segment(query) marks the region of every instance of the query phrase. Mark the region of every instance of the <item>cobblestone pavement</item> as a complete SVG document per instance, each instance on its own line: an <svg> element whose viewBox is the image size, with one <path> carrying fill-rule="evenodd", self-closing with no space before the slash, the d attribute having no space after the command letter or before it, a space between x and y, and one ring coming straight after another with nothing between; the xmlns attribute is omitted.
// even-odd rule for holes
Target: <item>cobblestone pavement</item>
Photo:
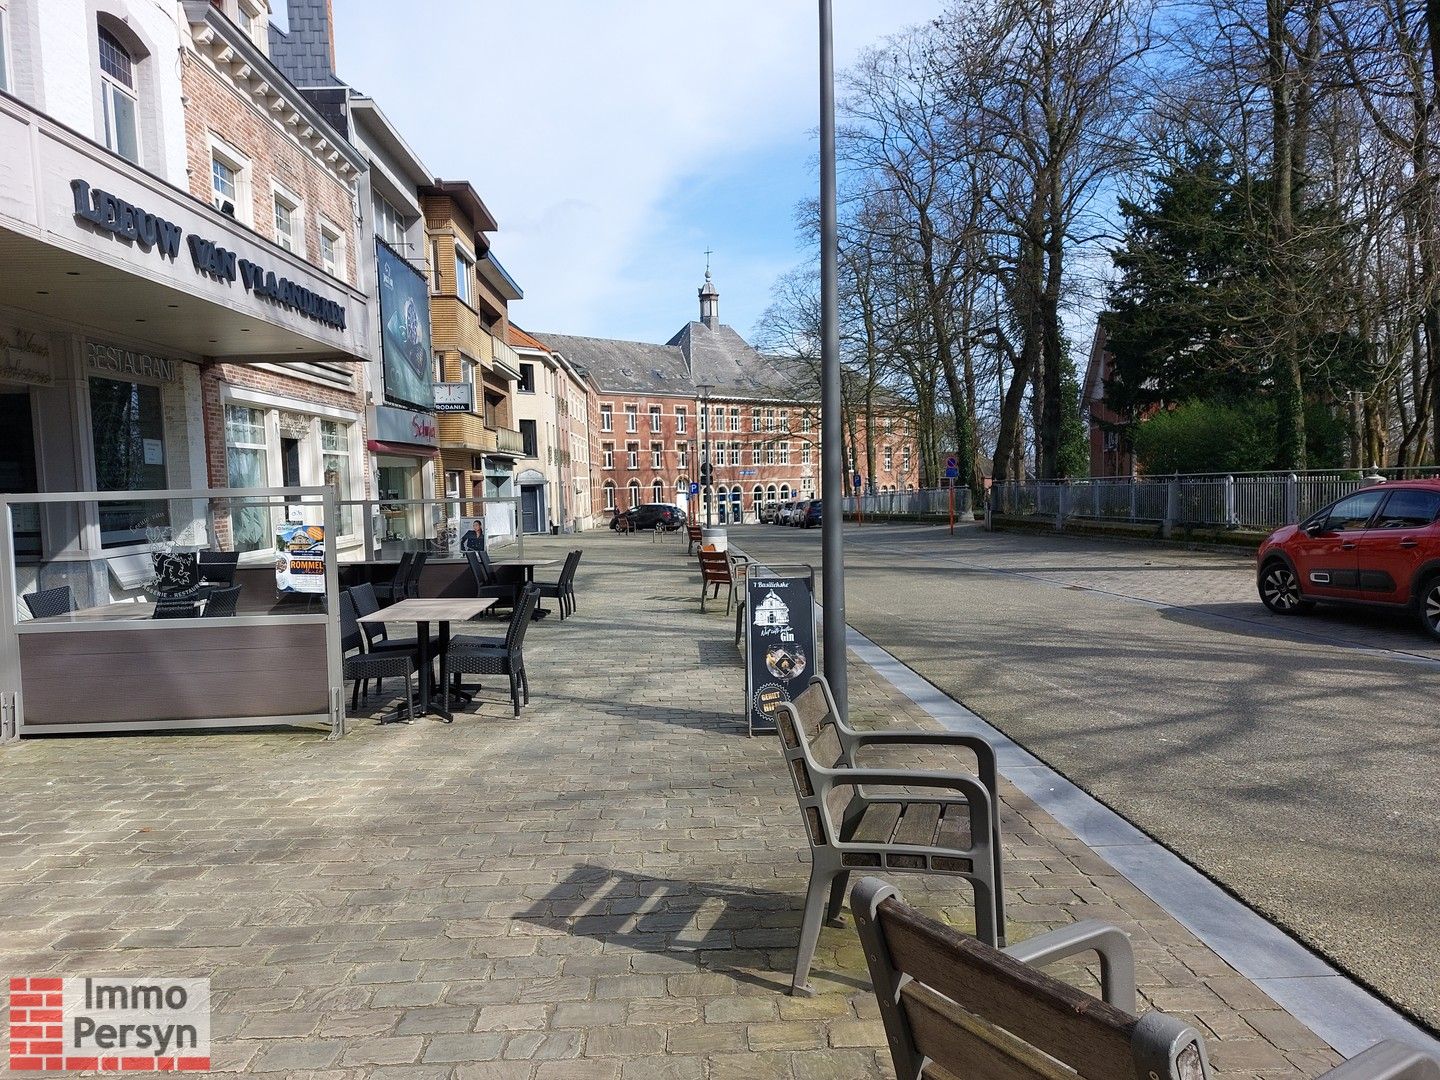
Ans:
<svg viewBox="0 0 1440 1080"><path fill-rule="evenodd" d="M495 685L451 727L431 721L382 728L362 717L339 743L309 731L36 739L0 751L0 975L209 975L214 986L214 1071L280 1076L580 1080L718 1080L882 1077L891 1072L857 940L849 927L823 930L810 1000L785 996L808 863L792 791L771 738L747 739L740 727L742 673L723 605L701 615L694 564L671 545L586 533L576 619L537 623L526 643L535 701L517 721ZM1089 916L1118 922L1134 936L1144 1000L1193 1021L1214 1039L1211 1055L1222 1077L1313 1077L1339 1057L1008 784L1003 819L1012 938ZM930 726L927 718L856 663L850 691L857 721ZM966 899L949 883L910 876L898 882L915 903L962 926L971 925ZM1093 985L1092 973L1073 967L1069 977Z"/></svg>

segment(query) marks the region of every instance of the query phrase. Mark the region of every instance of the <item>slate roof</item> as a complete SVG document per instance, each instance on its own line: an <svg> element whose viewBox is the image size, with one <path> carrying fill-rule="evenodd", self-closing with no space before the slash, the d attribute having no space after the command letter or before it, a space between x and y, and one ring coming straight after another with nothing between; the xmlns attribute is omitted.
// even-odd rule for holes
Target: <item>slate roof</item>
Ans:
<svg viewBox="0 0 1440 1080"><path fill-rule="evenodd" d="M270 59L296 86L307 88L344 86L331 69L330 56L330 4L323 0L287 0L289 33L282 31L271 22L268 26Z"/></svg>
<svg viewBox="0 0 1440 1080"><path fill-rule="evenodd" d="M794 362L758 354L732 327L691 321L664 345L539 332L534 335L572 363L586 370L603 392L697 395L697 384L711 383L714 398L805 400L818 397L818 387L806 388L812 382Z"/></svg>

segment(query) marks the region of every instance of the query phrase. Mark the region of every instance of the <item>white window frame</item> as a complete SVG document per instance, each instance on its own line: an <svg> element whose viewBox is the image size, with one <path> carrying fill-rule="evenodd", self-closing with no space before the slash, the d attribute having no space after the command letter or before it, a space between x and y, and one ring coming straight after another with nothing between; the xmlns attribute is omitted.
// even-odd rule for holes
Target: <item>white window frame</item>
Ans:
<svg viewBox="0 0 1440 1080"><path fill-rule="evenodd" d="M742 445L739 441L730 443L730 465L739 467L742 463Z"/></svg>
<svg viewBox="0 0 1440 1080"><path fill-rule="evenodd" d="M676 434L684 434L687 432L687 409L682 406L675 409L676 421Z"/></svg>
<svg viewBox="0 0 1440 1080"><path fill-rule="evenodd" d="M682 442L677 445L677 467L681 469L688 469L688 455L689 451L687 442Z"/></svg>
<svg viewBox="0 0 1440 1080"><path fill-rule="evenodd" d="M639 443L626 443L627 463L628 470L633 471L638 470L639 466Z"/></svg>
<svg viewBox="0 0 1440 1080"><path fill-rule="evenodd" d="M765 411L765 431L772 434L776 429L776 416L775 409L768 407Z"/></svg>
<svg viewBox="0 0 1440 1080"><path fill-rule="evenodd" d="M762 459L763 453L762 444L753 442L751 447L752 453L752 459L751 464L757 466L762 464Z"/></svg>
<svg viewBox="0 0 1440 1080"><path fill-rule="evenodd" d="M790 464L790 445L788 441L781 441L778 445L778 465L787 466Z"/></svg>
<svg viewBox="0 0 1440 1080"><path fill-rule="evenodd" d="M0 1L0 91L10 92L12 81L12 67L9 48L10 42L10 32L8 24L8 5Z"/></svg>
<svg viewBox="0 0 1440 1080"><path fill-rule="evenodd" d="M801 424L801 432L807 434L811 432L812 428L812 418L809 412L802 415Z"/></svg>
<svg viewBox="0 0 1440 1080"><path fill-rule="evenodd" d="M808 442L804 442L801 446L801 465L810 465L812 462L812 444Z"/></svg>
<svg viewBox="0 0 1440 1080"><path fill-rule="evenodd" d="M139 164L142 152L140 124L140 104L137 83L140 60L133 56L129 48L111 31L97 23L94 28L98 62L99 36L102 31L115 40L131 66L131 84L127 85L105 70L103 62L98 64L101 87L102 129L103 141L107 148L121 157L127 157L120 151L120 139L112 133L114 110L113 102L116 94L122 96L129 101L132 123L131 135L135 151L134 163Z"/></svg>
<svg viewBox="0 0 1440 1080"><path fill-rule="evenodd" d="M626 433L638 433L638 406L634 405L625 405L626 425Z"/></svg>
<svg viewBox="0 0 1440 1080"><path fill-rule="evenodd" d="M322 269L333 277L349 282L348 261L344 234L340 227L322 215L317 217L318 234L320 238L320 249L319 253ZM329 239L332 252L331 260L327 265L324 246Z"/></svg>
<svg viewBox="0 0 1440 1080"><path fill-rule="evenodd" d="M893 448L888 444L883 447L883 467L885 471L889 472L893 470Z"/></svg>
<svg viewBox="0 0 1440 1080"><path fill-rule="evenodd" d="M613 406L606 404L599 407L601 426L601 432L609 432L613 431Z"/></svg>
<svg viewBox="0 0 1440 1080"><path fill-rule="evenodd" d="M613 443L602 444L602 468L605 470L614 470L614 447Z"/></svg>
<svg viewBox="0 0 1440 1080"><path fill-rule="evenodd" d="M629 482L628 489L630 496L630 508L633 509L641 505L641 494L642 488L638 479L633 479Z"/></svg>
<svg viewBox="0 0 1440 1080"><path fill-rule="evenodd" d="M209 137L209 156L212 163L211 190L211 204L218 210L225 199L216 192L213 175L213 162L218 160L234 173L236 194L233 200L235 220L251 226L253 218L253 199L251 195L251 184L252 168L250 159L227 142L212 133Z"/></svg>
<svg viewBox="0 0 1440 1080"><path fill-rule="evenodd" d="M403 244L407 226L407 220L398 208L377 191L372 193L372 212L374 216L374 233L398 252Z"/></svg>
<svg viewBox="0 0 1440 1080"><path fill-rule="evenodd" d="M740 407L736 406L730 408L729 419L729 430L733 433L737 433L741 431L741 412Z"/></svg>
<svg viewBox="0 0 1440 1080"><path fill-rule="evenodd" d="M651 443L652 461L652 468L656 470L663 468L663 444L659 443Z"/></svg>
<svg viewBox="0 0 1440 1080"><path fill-rule="evenodd" d="M662 417L663 415L661 406L650 406L648 409L650 420L650 432L659 434L662 430Z"/></svg>
<svg viewBox="0 0 1440 1080"><path fill-rule="evenodd" d="M273 238L276 244L302 258L305 258L305 210L303 200L281 185L271 182ZM282 206L288 211L291 229L288 241L282 239L278 219L278 210Z"/></svg>
<svg viewBox="0 0 1440 1080"><path fill-rule="evenodd" d="M901 451L902 471L908 473L911 467L911 448L908 443L903 445Z"/></svg>
<svg viewBox="0 0 1440 1080"><path fill-rule="evenodd" d="M616 494L617 490L616 485L612 482L607 481L603 486L604 494L604 509L612 511L616 509Z"/></svg>
<svg viewBox="0 0 1440 1080"><path fill-rule="evenodd" d="M457 240L454 245L456 297L468 306L473 306L474 298L473 274L476 260L473 254Z"/></svg>

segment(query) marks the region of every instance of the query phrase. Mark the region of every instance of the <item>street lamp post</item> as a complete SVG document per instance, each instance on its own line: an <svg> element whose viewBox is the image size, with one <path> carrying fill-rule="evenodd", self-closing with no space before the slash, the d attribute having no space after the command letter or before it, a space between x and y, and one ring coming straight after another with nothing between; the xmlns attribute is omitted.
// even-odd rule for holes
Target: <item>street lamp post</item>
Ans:
<svg viewBox="0 0 1440 1080"><path fill-rule="evenodd" d="M712 517L713 505L713 468L710 455L711 418L708 406L710 392L714 384L698 383L697 388L700 393L700 422L704 435L701 457L701 477L700 494L705 506L705 523L707 527L713 525Z"/></svg>
<svg viewBox="0 0 1440 1080"><path fill-rule="evenodd" d="M832 0L819 0L820 102L820 149L822 424L822 559L824 671L841 719L848 718L848 683L846 661L846 620L843 555L843 478L841 377L838 318L838 241Z"/></svg>

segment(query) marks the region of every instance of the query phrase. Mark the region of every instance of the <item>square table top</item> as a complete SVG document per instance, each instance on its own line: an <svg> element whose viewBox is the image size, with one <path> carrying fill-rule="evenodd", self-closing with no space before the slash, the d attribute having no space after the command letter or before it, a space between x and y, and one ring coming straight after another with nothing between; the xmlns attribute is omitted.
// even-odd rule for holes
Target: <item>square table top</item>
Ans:
<svg viewBox="0 0 1440 1080"><path fill-rule="evenodd" d="M535 567L555 565L560 560L552 559L491 559L491 566L528 567Z"/></svg>
<svg viewBox="0 0 1440 1080"><path fill-rule="evenodd" d="M391 623L446 622L467 620L494 606L498 598L455 597L451 598L408 598L359 618L360 623Z"/></svg>

